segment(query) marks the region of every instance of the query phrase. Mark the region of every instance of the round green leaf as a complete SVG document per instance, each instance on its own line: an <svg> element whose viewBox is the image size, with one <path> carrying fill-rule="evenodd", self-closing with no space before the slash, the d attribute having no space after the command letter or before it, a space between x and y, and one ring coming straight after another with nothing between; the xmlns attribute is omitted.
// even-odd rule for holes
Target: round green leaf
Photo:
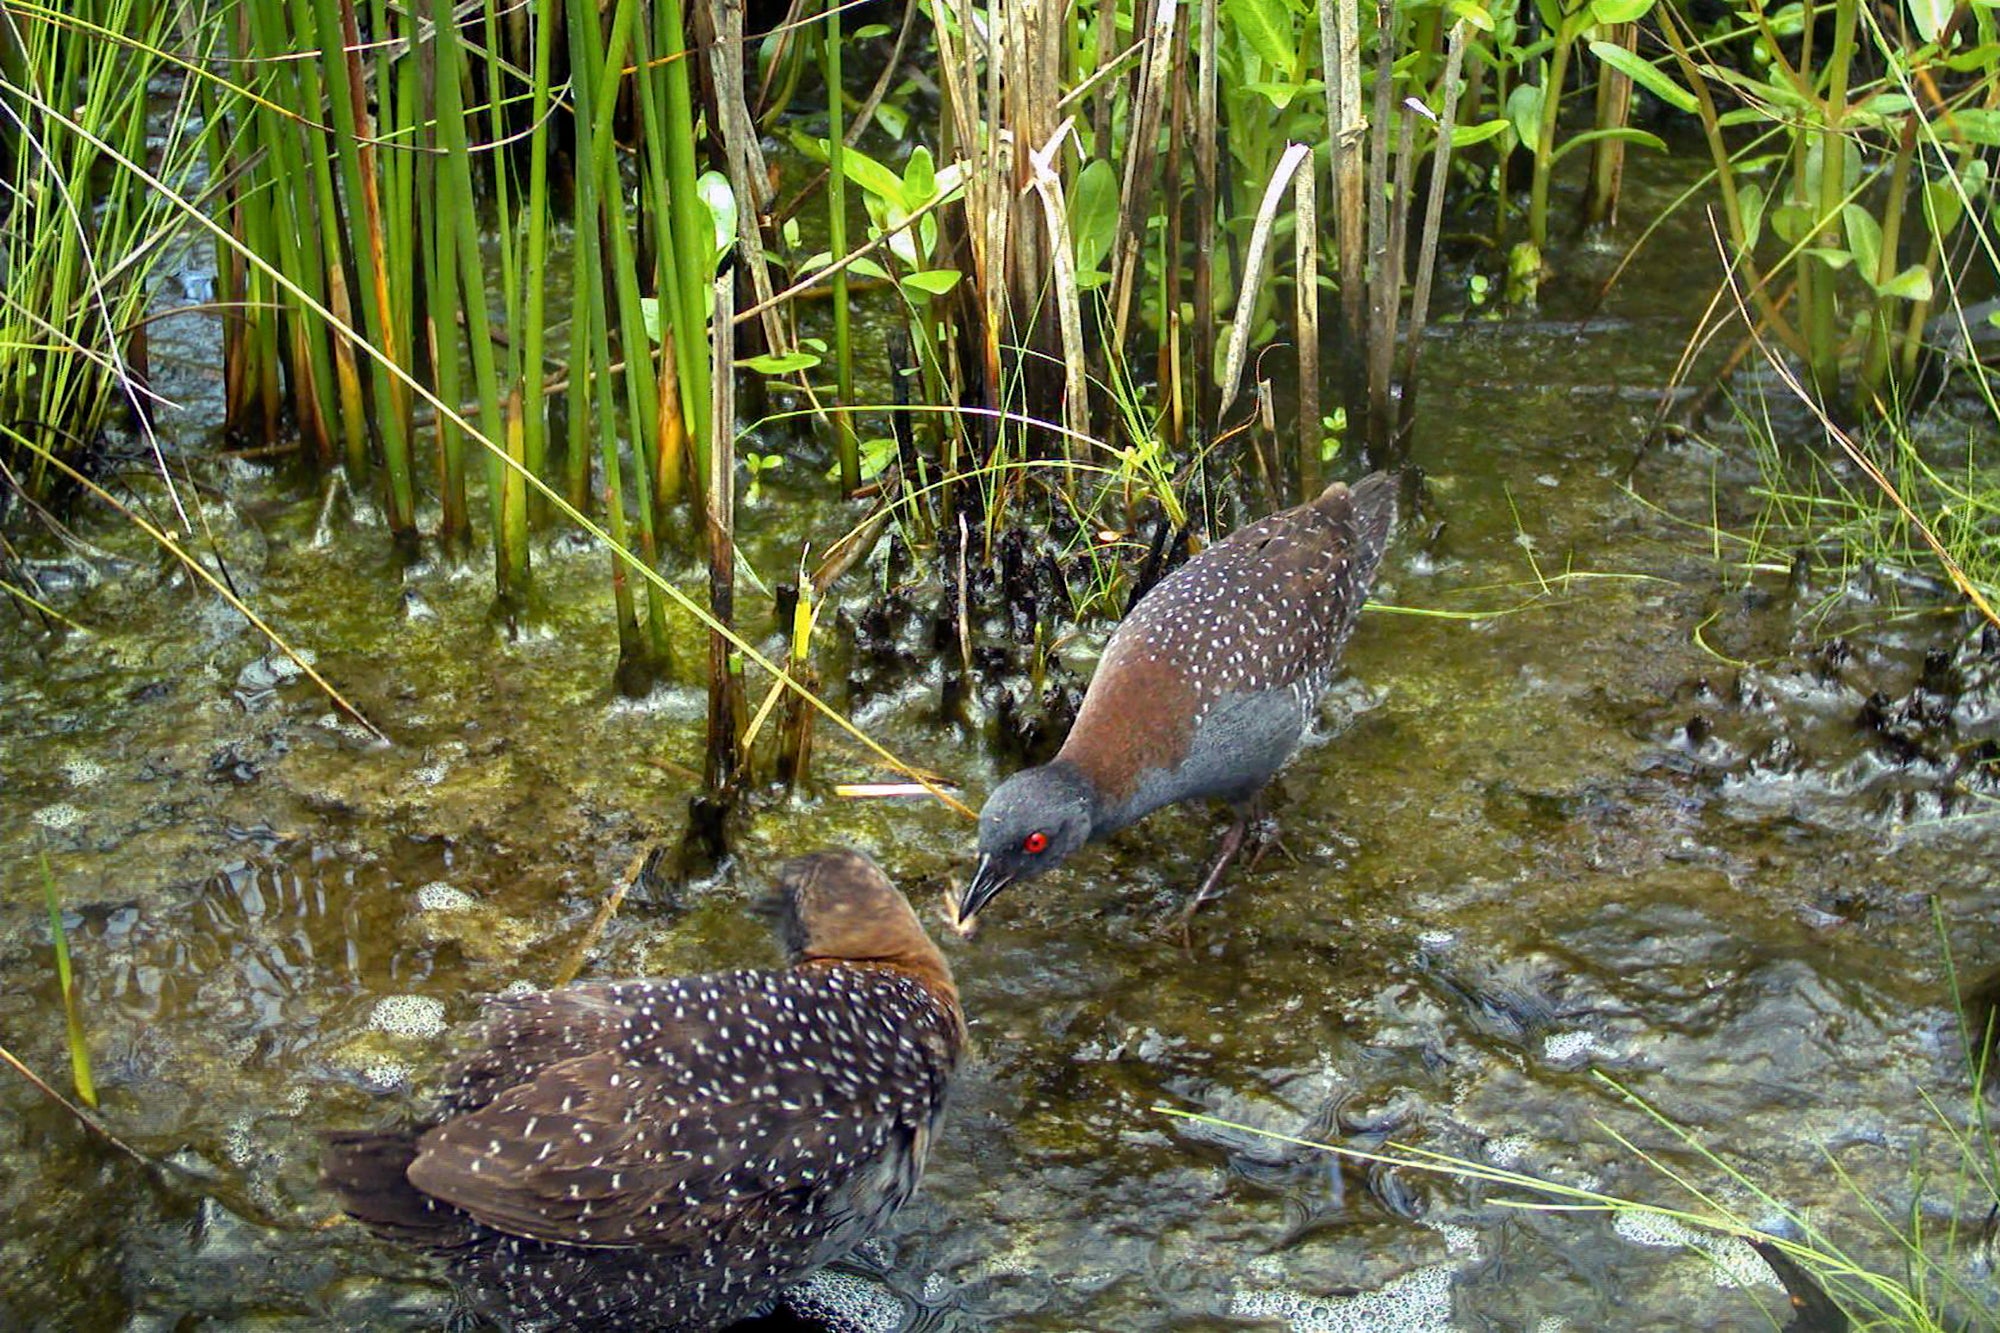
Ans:
<svg viewBox="0 0 2000 1333"><path fill-rule="evenodd" d="M821 357L798 349L784 354L765 354L741 360L738 364L744 368L769 376L787 375L816 367L823 363Z"/></svg>

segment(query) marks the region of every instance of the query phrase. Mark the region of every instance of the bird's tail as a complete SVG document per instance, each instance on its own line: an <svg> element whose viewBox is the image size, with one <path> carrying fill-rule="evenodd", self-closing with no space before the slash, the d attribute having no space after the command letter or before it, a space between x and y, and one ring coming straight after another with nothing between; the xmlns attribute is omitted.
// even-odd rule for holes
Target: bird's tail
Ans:
<svg viewBox="0 0 2000 1333"><path fill-rule="evenodd" d="M345 1212L380 1235L405 1243L431 1249L449 1249L467 1242L469 1219L462 1213L423 1194L407 1179L407 1170L418 1154L414 1133L407 1131L331 1131L323 1137L320 1171L320 1183L335 1195Z"/></svg>

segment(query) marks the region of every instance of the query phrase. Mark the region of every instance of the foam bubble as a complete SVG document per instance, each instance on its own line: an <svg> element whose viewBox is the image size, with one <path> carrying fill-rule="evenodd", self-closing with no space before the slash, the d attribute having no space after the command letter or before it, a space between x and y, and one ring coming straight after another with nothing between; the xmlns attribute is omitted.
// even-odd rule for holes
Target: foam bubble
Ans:
<svg viewBox="0 0 2000 1333"><path fill-rule="evenodd" d="M410 1066L399 1061L383 1060L371 1063L362 1070L362 1076L372 1089L385 1092L396 1090L408 1084L412 1073Z"/></svg>
<svg viewBox="0 0 2000 1333"><path fill-rule="evenodd" d="M470 895L444 881L432 881L420 887L415 896L417 909L427 912L455 912L467 910L477 905L476 900Z"/></svg>
<svg viewBox="0 0 2000 1333"><path fill-rule="evenodd" d="M73 758L60 765L59 772L71 785L79 787L89 787L102 780L106 774L106 767L96 760L85 758Z"/></svg>
<svg viewBox="0 0 2000 1333"><path fill-rule="evenodd" d="M1552 1062L1561 1062L1589 1054L1595 1047L1595 1036L1587 1030L1564 1033L1552 1033L1545 1037L1543 1050L1544 1058Z"/></svg>
<svg viewBox="0 0 2000 1333"><path fill-rule="evenodd" d="M1296 1290L1284 1288L1256 1291L1236 1291L1229 1312L1236 1317L1279 1320L1296 1333L1453 1333L1451 1302L1452 1268L1440 1265L1410 1271L1378 1289L1349 1297L1322 1300Z"/></svg>
<svg viewBox="0 0 2000 1333"><path fill-rule="evenodd" d="M832 1333L895 1333L903 1324L905 1313L903 1303L881 1284L851 1274L824 1270L786 1292L786 1302L798 1313L823 1322Z"/></svg>
<svg viewBox="0 0 2000 1333"><path fill-rule="evenodd" d="M383 998L376 1003L370 1017L370 1027L401 1035L430 1038L445 1029L445 1008L442 1002L432 997L416 995L397 995Z"/></svg>
<svg viewBox="0 0 2000 1333"><path fill-rule="evenodd" d="M1479 1248L1479 1234L1474 1228L1462 1224L1438 1222L1429 1224L1443 1239L1449 1252L1454 1255L1468 1257L1477 1255Z"/></svg>
<svg viewBox="0 0 2000 1333"><path fill-rule="evenodd" d="M58 802L35 811L32 817L34 824L53 831L61 831L69 829L80 823L83 816L79 808L67 802Z"/></svg>
<svg viewBox="0 0 2000 1333"><path fill-rule="evenodd" d="M1761 1286L1782 1290L1782 1285L1766 1263L1746 1241L1734 1236L1717 1235L1692 1229L1675 1218L1650 1211L1620 1211L1614 1219L1614 1232L1629 1242L1647 1247L1682 1248L1696 1251L1711 1261L1716 1285L1726 1288Z"/></svg>

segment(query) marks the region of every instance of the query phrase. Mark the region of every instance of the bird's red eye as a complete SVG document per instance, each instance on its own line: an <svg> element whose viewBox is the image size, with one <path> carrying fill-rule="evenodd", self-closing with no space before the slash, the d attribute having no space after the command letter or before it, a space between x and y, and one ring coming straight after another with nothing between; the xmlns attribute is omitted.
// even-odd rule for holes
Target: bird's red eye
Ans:
<svg viewBox="0 0 2000 1333"><path fill-rule="evenodd" d="M1028 854L1039 854L1046 850L1049 844L1049 840L1046 834L1040 831L1031 832L1024 840L1023 847Z"/></svg>

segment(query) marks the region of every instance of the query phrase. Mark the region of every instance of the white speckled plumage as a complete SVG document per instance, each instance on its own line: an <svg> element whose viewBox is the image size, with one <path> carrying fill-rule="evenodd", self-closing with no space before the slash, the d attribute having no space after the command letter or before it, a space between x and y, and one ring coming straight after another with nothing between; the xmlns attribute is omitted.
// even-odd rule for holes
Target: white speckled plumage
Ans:
<svg viewBox="0 0 2000 1333"><path fill-rule="evenodd" d="M915 1189L964 1038L951 974L900 895L858 854L828 853L787 866L786 885L818 882L821 898L784 918L796 967L576 986L494 1002L470 1053L450 1071L433 1123L386 1135L332 1135L322 1174L351 1213L381 1233L440 1252L476 1306L508 1320L577 1329L712 1330L744 1316L874 1232ZM860 876L857 862L894 898L893 920L875 921L870 897L851 898L840 876ZM842 914L845 957L815 947L831 914Z"/></svg>

